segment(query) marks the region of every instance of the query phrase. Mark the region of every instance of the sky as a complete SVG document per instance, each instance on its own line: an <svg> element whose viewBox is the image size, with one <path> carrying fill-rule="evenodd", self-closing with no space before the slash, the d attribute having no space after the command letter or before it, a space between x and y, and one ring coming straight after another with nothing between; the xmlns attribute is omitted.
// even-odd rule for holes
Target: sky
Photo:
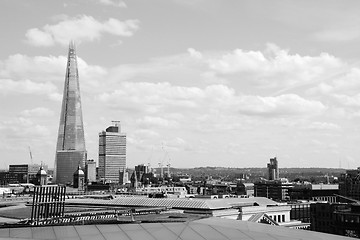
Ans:
<svg viewBox="0 0 360 240"><path fill-rule="evenodd" d="M98 161L98 134L116 121L121 121L121 130L127 134L127 166L131 168L138 164L150 164L155 168L160 163L179 168L212 166L223 167L265 167L270 158L277 157L280 167L306 167L355 168L359 166L360 146L360 2L356 0L339 1L335 0L225 0L55 0L1 0L0 8L0 168L5 169L10 164L43 163L53 168L59 122L69 40L76 42L86 146L89 158Z"/></svg>

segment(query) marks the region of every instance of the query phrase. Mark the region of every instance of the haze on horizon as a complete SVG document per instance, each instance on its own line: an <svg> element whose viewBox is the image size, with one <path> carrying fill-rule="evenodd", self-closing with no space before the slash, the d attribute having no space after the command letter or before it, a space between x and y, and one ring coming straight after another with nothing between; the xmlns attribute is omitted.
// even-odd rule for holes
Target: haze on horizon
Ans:
<svg viewBox="0 0 360 240"><path fill-rule="evenodd" d="M355 168L359 166L360 114L360 2L355 0L343 2L334 0L302 1L264 0L158 0L154 1L138 0L77 0L45 1L5 0L0 3L0 25L3 33L0 42L0 148L2 169L11 164L30 163L29 146L35 163L43 162L53 168L60 114L68 45L71 38L76 41L86 144L89 159L98 160L98 133L110 125L112 120L120 120L123 132L127 133L127 167L143 163L157 167L159 161L177 168L208 166L239 167L265 167L270 158L276 156L280 167L333 167Z"/></svg>

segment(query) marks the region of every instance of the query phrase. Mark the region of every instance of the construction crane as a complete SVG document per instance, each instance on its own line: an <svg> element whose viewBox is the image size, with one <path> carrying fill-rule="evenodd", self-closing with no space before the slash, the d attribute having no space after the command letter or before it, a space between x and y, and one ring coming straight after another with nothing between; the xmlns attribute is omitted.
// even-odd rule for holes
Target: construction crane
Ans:
<svg viewBox="0 0 360 240"><path fill-rule="evenodd" d="M33 163L33 159L31 150L30 146L28 146L29 152L31 163L32 165Z"/></svg>

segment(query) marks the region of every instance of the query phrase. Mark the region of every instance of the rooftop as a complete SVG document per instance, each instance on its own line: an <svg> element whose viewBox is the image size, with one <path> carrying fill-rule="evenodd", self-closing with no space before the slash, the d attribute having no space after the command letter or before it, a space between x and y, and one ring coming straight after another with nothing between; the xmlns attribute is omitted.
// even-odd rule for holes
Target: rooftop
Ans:
<svg viewBox="0 0 360 240"><path fill-rule="evenodd" d="M234 239L259 240L264 239L285 240L297 240L301 239L312 240L332 240L349 239L349 238L340 236L302 230L289 229L284 227L274 226L263 224L217 218L208 218L187 222L165 223L104 224L94 225L58 226L33 227L23 228L8 228L0 229L0 239L85 239L89 240L94 239L102 239L109 240L113 239L140 240L146 239L157 240L170 240L174 239L191 240L205 239L212 240L225 240Z"/></svg>

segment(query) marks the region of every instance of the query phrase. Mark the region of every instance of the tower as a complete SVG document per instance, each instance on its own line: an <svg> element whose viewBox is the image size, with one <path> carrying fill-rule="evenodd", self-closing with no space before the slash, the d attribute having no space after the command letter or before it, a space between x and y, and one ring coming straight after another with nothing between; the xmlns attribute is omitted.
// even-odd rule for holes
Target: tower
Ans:
<svg viewBox="0 0 360 240"><path fill-rule="evenodd" d="M74 188L78 188L79 191L83 191L84 190L85 180L85 175L79 164L77 169L73 174L73 186Z"/></svg>
<svg viewBox="0 0 360 240"><path fill-rule="evenodd" d="M276 157L272 158L270 158L270 163L267 164L268 172L268 180L278 180L279 178L278 162Z"/></svg>
<svg viewBox="0 0 360 240"><path fill-rule="evenodd" d="M55 162L55 173L56 183L66 184L72 181L74 171L78 168L79 164L83 169L87 153L86 151L83 124L82 113L78 71L75 45L72 40L69 45L68 57L66 71L64 88L58 135Z"/></svg>
<svg viewBox="0 0 360 240"><path fill-rule="evenodd" d="M120 126L118 121L115 121L113 126L109 126L106 130L99 133L99 167L98 174L100 178L106 182L119 183L119 174L120 170L126 168L126 134L121 132Z"/></svg>
<svg viewBox="0 0 360 240"><path fill-rule="evenodd" d="M46 185L47 185L47 174L42 165L41 166L39 170L36 175L37 180L37 184L41 186Z"/></svg>

